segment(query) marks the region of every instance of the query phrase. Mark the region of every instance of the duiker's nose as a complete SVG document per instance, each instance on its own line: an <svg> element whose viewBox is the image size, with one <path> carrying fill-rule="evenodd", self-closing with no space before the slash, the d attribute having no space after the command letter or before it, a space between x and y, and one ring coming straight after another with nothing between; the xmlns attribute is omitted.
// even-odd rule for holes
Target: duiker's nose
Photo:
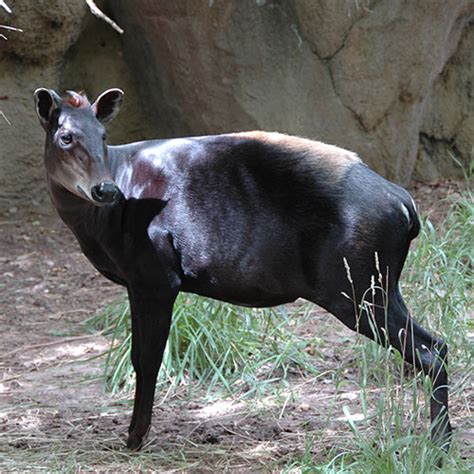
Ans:
<svg viewBox="0 0 474 474"><path fill-rule="evenodd" d="M97 185L96 185L91 188L91 195L94 200L99 203L111 203L115 201L119 196L120 192L117 186L112 182L103 182Z"/></svg>

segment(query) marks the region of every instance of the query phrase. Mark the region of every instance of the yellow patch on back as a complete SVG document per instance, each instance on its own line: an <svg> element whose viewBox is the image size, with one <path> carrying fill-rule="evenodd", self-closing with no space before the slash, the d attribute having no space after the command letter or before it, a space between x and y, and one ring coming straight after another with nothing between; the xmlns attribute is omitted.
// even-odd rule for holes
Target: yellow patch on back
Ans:
<svg viewBox="0 0 474 474"><path fill-rule="evenodd" d="M253 131L231 134L234 135L254 139L262 142L276 145L287 151L304 156L304 161L318 168L326 171L333 179L337 180L353 165L361 162L360 158L355 153L339 147L308 139L275 132Z"/></svg>

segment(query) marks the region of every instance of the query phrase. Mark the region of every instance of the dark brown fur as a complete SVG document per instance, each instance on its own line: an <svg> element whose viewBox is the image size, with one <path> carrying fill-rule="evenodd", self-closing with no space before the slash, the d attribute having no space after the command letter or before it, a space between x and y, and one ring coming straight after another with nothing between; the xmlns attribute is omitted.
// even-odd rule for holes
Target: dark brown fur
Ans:
<svg viewBox="0 0 474 474"><path fill-rule="evenodd" d="M448 449L451 431L448 414L447 348L443 341L431 335L413 321L400 293L398 282L411 240L418 234L419 224L413 201L405 190L374 173L352 152L318 142L277 133L253 132L179 139L147 141L107 148L104 124L116 116L123 94L118 88L104 92L89 108L86 96L71 92L72 102L56 104L56 93L40 88L35 92L38 116L47 134L45 159L51 196L60 216L76 236L86 257L108 278L127 287L131 307L132 339L132 362L137 375L136 396L127 444L130 449L139 449L150 426L156 379L166 344L175 299L180 290L251 307L277 305L303 298L322 306L350 328L394 348L431 378L434 391L430 401L433 440ZM386 287L383 291L367 292L379 272ZM357 310L361 301L370 302L371 313Z"/></svg>

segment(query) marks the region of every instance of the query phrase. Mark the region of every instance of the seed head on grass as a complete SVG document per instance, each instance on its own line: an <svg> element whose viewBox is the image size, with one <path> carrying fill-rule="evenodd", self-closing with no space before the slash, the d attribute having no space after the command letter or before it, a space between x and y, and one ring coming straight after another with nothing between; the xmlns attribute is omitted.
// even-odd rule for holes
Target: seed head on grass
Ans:
<svg viewBox="0 0 474 474"><path fill-rule="evenodd" d="M366 472L406 472L429 473L437 471L436 460L443 459L443 468L448 472L462 472L465 465L455 442L447 456L439 446L433 445L429 435L429 400L432 394L432 383L428 376L405 377L407 366L402 356L362 337L358 337L356 348L361 391L360 395L362 410L365 416L361 422L354 423L357 429L352 431L359 452L348 451L339 461L346 460L357 473L361 468ZM442 336L451 350L449 371L450 375L452 413L459 421L465 418L455 411L464 409L457 400L468 386L465 374L470 372L472 365L472 345L469 341L469 332L473 322L469 318L469 306L472 299L472 252L474 213L474 200L472 191L463 191L456 199L446 217L442 227L437 231L428 219L423 220L419 238L414 242L405 267L408 271L401 280L408 306L413 309L413 316ZM365 412L367 406L374 407L372 413ZM402 340L406 329L402 329L399 336ZM383 387L382 391L373 391L374 387Z"/></svg>
<svg viewBox="0 0 474 474"><path fill-rule="evenodd" d="M404 276L401 280L402 290L415 318L441 335L450 348L449 374L450 378L451 412L458 434L448 454L432 443L429 434L429 401L433 391L431 379L427 376L406 377L406 371L414 369L405 363L402 355L361 336L356 337L355 348L360 391L359 398L362 417L346 416L351 435L342 437L334 450L324 462L315 462L311 453L313 442L306 446L303 455L289 464L284 472L330 472L411 473L430 474L434 472L472 472L472 462L463 450L462 432L468 430L473 411L467 400L472 392L471 384L473 359L472 342L473 327L471 306L473 281L474 199L473 191L462 191L457 193L443 222L437 231L429 219L423 219L420 235L413 244L406 263ZM407 332L406 328L400 330L398 337L403 341ZM381 291L383 286L379 276L377 291ZM443 459L443 468L439 469L436 462ZM369 304L363 310L372 311ZM350 415L348 406L345 411Z"/></svg>

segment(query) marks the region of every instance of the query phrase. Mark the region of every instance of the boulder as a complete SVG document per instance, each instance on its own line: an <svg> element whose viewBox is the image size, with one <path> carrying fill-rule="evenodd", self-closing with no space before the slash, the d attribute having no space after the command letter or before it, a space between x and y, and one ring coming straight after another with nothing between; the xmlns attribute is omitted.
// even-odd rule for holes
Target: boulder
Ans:
<svg viewBox="0 0 474 474"><path fill-rule="evenodd" d="M0 23L22 28L23 32L8 32L8 42L0 38L0 109L8 120L0 116L0 210L33 204L47 212L51 210L46 188L43 160L45 134L38 121L34 108L33 91L40 86L62 91L70 89L85 90L92 100L102 91L111 87L121 87L126 94L122 112L109 127L109 135L111 143L120 143L151 138L162 133L159 127L154 127L145 114L145 109L138 95L128 66L124 60L119 35L105 23L90 14L84 0L75 0L38 2L33 8L30 2L22 0L11 4L13 10L11 15L1 14Z"/></svg>
<svg viewBox="0 0 474 474"><path fill-rule="evenodd" d="M85 90L91 98L108 87L122 87L126 93L122 112L110 126L111 142L116 143L152 138L227 132L254 129L274 130L317 139L356 151L371 167L391 179L407 185L415 172L418 178L431 179L464 173L472 159L472 139L474 135L473 86L474 2L470 0L423 1L415 0L196 0L190 1L158 0L104 0L98 3L126 30L122 38L104 22L93 18L83 0L45 0L34 2L19 0L11 3L12 15L0 8L0 23L22 28L24 32L7 32L8 42L0 38L0 108L11 124L0 115L0 210L22 202L47 203L42 162L44 135L35 115L32 94L37 87Z"/></svg>
<svg viewBox="0 0 474 474"><path fill-rule="evenodd" d="M332 59L330 65L333 75L335 88L344 105L351 110L370 142L377 144L378 155L370 154L369 162L385 175L404 184L408 183L412 175L417 155L419 134L425 111L428 96L434 82L451 56L468 21L468 3L456 0L441 2L424 2L407 0L375 3L371 12L355 23L345 39L345 44Z"/></svg>
<svg viewBox="0 0 474 474"><path fill-rule="evenodd" d="M417 178L424 180L435 180L445 176L462 176L468 172L474 161L474 75L474 29L472 23L469 28L465 28L458 48L434 83L427 99L427 104L421 128L419 153L416 169Z"/></svg>
<svg viewBox="0 0 474 474"><path fill-rule="evenodd" d="M463 31L473 27L469 23L474 11L474 3L469 0L426 1L408 0L363 0L356 2L325 0L297 0L293 2L244 0L176 2L171 0L139 0L132 2L116 0L108 5L125 31L123 39L126 55L140 85L140 93L153 105L150 111L167 135L200 134L252 129L276 130L318 139L349 148L359 153L364 160L384 175L405 185L409 183L415 166L421 129L433 85L456 49Z"/></svg>
<svg viewBox="0 0 474 474"><path fill-rule="evenodd" d="M63 58L65 53L78 38L86 12L85 4L76 0L50 0L46 2L32 2L25 0L18 0L11 4L12 14L0 9L0 24L21 28L23 32L9 31L5 33L9 40L0 39L0 108L7 120L0 115L0 208L8 208L18 203L38 204L47 202L45 189L43 165L44 133L39 124L34 110L33 91L39 87L58 88Z"/></svg>

